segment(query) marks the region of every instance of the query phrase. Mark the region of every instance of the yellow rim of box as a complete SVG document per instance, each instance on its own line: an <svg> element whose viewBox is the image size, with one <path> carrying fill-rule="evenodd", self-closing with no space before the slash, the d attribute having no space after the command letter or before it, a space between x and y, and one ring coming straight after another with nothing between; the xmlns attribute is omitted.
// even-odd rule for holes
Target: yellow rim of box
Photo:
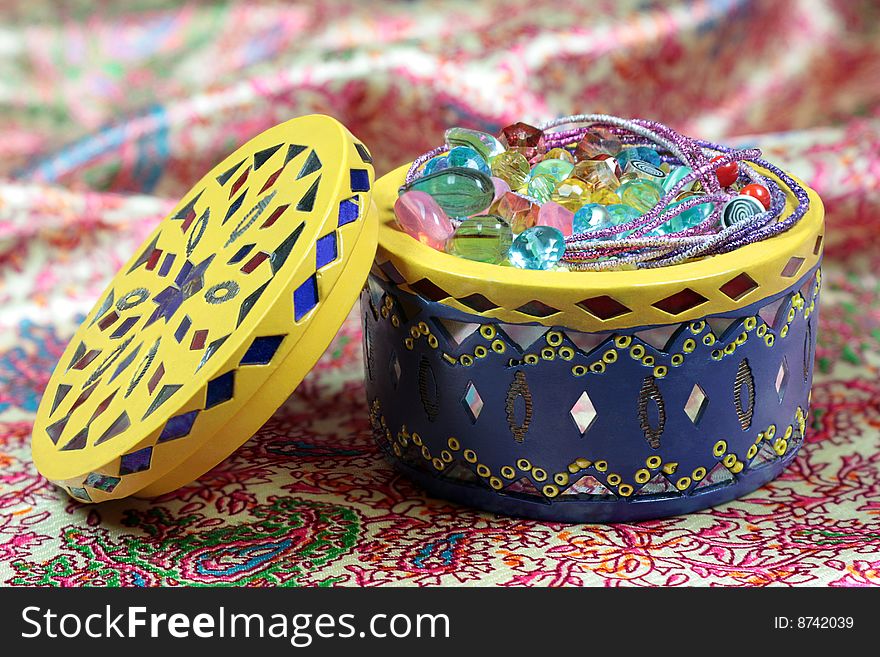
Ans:
<svg viewBox="0 0 880 657"><path fill-rule="evenodd" d="M736 310L789 288L819 261L823 248L824 214L822 202L815 192L804 185L810 200L810 209L792 229L765 241L745 246L736 251L665 268L602 272L532 271L465 260L430 248L396 228L392 208L408 169L408 163L380 178L374 187L374 197L379 213L379 246L373 273L387 280L387 263L392 264L403 280L400 286L418 295L410 285L428 281L450 296L432 299L464 312L509 323L536 323L548 326L561 325L585 332L599 332L638 326L672 324ZM688 288L705 297L707 301L678 314L672 314L653 305ZM608 295L630 311L608 319L600 319L578 304L585 300ZM736 300L725 294L721 287L745 272L757 285ZM516 310L533 301L538 301L560 311L545 317L537 317ZM498 307L480 312L459 301L475 294L484 296ZM792 212L798 203L793 194L787 191L784 217ZM758 169L762 174L778 181L783 190L788 190L775 175L764 169Z"/></svg>

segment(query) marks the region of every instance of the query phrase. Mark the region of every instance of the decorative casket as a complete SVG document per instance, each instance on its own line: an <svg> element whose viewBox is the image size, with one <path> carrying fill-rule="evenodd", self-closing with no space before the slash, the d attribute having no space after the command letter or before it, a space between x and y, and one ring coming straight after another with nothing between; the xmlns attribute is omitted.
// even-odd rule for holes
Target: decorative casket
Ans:
<svg viewBox="0 0 880 657"><path fill-rule="evenodd" d="M69 345L46 389L34 426L33 455L40 472L82 503L166 493L202 475L248 439L286 399L321 355L360 293L363 324L367 401L375 438L393 464L432 494L495 512L566 522L635 520L689 512L741 496L777 476L797 452L806 428L815 341L824 216L819 198L780 170L738 160L771 189L778 217L762 220L765 227L795 215L797 220L756 240L662 267L601 255L594 270L557 266L540 270L480 261L445 252L406 228L394 206L417 183L425 162L399 168L374 183L368 150L333 119L311 115L277 126L244 145L198 182L114 279ZM639 259L655 253L632 217L622 220ZM642 174L626 162L615 173L634 181ZM683 229L684 241L705 237L700 227ZM536 207L521 230L542 224Z"/></svg>

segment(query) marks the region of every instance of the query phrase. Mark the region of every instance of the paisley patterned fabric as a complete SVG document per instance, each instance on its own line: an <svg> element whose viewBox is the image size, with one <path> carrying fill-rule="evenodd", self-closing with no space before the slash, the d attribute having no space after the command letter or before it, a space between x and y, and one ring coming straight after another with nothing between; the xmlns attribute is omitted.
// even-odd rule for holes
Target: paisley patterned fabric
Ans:
<svg viewBox="0 0 880 657"><path fill-rule="evenodd" d="M0 461L0 583L24 586L588 585L863 586L880 584L880 236L880 8L870 0L551 2L249 2L177 3L164 0L72 3L8 2L0 32ZM81 506L39 476L30 461L29 440L34 413L50 372L82 315L90 308L111 276L188 187L237 145L281 120L313 111L335 115L371 148L379 174L439 142L444 128L455 124L495 131L510 122L588 111L657 118L685 132L738 145L753 145L815 187L826 203L828 229L815 383L806 443L781 478L739 501L687 516L635 524L571 526L497 517L429 498L384 462L372 440L364 396L360 329L353 315L326 354L282 409L244 447L202 479L160 499Z"/></svg>

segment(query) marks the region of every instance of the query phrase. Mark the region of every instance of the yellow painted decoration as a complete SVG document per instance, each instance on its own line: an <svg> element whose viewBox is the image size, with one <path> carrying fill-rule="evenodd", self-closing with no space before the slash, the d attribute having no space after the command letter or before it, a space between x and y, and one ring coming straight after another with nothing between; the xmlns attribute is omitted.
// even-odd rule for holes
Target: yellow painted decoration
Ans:
<svg viewBox="0 0 880 657"><path fill-rule="evenodd" d="M509 323L537 323L547 326L566 326L583 332L600 332L636 326L671 324L697 320L705 316L736 310L787 289L818 262L822 252L824 227L822 202L813 190L805 187L810 200L810 209L793 228L770 239L740 248L735 251L669 267L626 271L583 272L526 270L464 260L421 244L396 228L392 207L409 166L405 165L378 179L374 195L380 219L377 265L372 272L416 293L407 284L427 280L449 296L433 299L458 310ZM673 314L664 310L662 301L682 292L693 298L691 291L706 299L682 312ZM745 273L756 285L736 300L723 292L724 285ZM604 319L590 312L588 300L607 296L619 305L613 315ZM517 309L531 307L536 300L558 311L544 316L534 316ZM802 260L793 277L783 277L782 273L791 259ZM784 217L792 212L798 203L793 194L787 191ZM763 175L778 180L770 171L758 169Z"/></svg>
<svg viewBox="0 0 880 657"><path fill-rule="evenodd" d="M201 179L114 278L69 344L47 386L35 420L32 443L34 460L40 472L79 500L95 502L133 495L151 496L168 492L204 474L250 437L285 400L325 350L359 294L374 257L377 235L377 216L371 200L373 173L369 152L336 120L315 114L286 122L261 134L237 150Z"/></svg>

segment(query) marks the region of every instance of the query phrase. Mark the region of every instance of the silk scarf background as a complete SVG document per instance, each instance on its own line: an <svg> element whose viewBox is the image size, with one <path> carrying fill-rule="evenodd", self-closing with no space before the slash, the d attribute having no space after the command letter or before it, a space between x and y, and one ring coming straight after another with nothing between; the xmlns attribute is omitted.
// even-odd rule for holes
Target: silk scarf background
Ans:
<svg viewBox="0 0 880 657"><path fill-rule="evenodd" d="M880 186L880 5L867 0L700 1L330 2L0 2L0 583L63 586L274 585L712 585L880 585ZM197 482L161 499L82 507L42 480L30 462L30 424L50 372L77 323L115 271L186 189L224 155L258 132L295 115L321 111L336 116L371 147L380 174L440 142L444 127L461 125L495 131L507 123L591 111L661 119L681 131L738 145L754 144L816 188L826 202L828 229L816 379L808 440L794 464L778 480L739 501L693 515L637 524L569 526L495 517L428 498L381 460L370 436L363 387L359 327L352 316L320 363L274 418L235 455Z"/></svg>

